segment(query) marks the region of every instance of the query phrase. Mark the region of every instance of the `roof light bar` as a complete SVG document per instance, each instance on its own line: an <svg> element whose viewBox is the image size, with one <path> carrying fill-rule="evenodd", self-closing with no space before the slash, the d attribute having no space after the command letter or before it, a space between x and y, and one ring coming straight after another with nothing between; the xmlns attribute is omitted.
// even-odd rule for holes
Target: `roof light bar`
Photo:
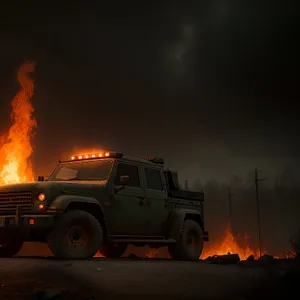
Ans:
<svg viewBox="0 0 300 300"><path fill-rule="evenodd" d="M98 153L79 155L75 155L71 156L71 161L85 160L89 160L101 158L119 158L123 156L123 153L119 152L111 151L108 152Z"/></svg>

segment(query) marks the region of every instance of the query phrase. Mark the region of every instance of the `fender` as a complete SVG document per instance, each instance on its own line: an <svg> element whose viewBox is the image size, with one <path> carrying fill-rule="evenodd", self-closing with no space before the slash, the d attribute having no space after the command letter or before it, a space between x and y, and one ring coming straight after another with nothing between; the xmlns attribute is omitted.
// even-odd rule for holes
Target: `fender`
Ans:
<svg viewBox="0 0 300 300"><path fill-rule="evenodd" d="M74 202L85 203L94 204L98 205L102 212L103 212L103 210L99 202L95 198L91 197L80 196L72 195L63 195L56 197L51 203L48 209L48 210L57 211L64 211L70 203Z"/></svg>
<svg viewBox="0 0 300 300"><path fill-rule="evenodd" d="M185 220L187 216L192 219L193 219L199 223L203 230L204 230L203 225L203 221L200 212L196 210L188 209L179 209L173 211L170 216L167 232L167 238L169 239L173 239L178 240L179 237L182 231L184 220Z"/></svg>

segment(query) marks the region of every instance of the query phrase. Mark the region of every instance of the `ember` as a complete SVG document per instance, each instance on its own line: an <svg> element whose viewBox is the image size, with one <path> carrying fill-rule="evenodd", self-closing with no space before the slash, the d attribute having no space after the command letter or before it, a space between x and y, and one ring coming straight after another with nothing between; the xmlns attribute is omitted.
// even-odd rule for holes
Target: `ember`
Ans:
<svg viewBox="0 0 300 300"><path fill-rule="evenodd" d="M9 131L0 137L0 185L33 181L34 177L30 159L32 152L31 137L36 126L36 122L32 115L34 111L33 107L30 101L34 93L34 81L27 75L35 71L35 62L26 62L18 69L18 80L21 86L20 90L12 100L12 109L11 118L13 123Z"/></svg>

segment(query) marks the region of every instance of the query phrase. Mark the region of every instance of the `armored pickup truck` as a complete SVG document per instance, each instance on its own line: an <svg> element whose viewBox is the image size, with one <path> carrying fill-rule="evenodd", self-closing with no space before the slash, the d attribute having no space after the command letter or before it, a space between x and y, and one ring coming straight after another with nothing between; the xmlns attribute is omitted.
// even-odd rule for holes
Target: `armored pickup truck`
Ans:
<svg viewBox="0 0 300 300"><path fill-rule="evenodd" d="M199 260L203 247L203 242L208 240L208 234L205 230L203 211L204 193L180 189L177 173L164 168L164 163L163 159L152 157L145 159L139 159L125 156L119 152L106 152L97 154L72 156L70 160L60 161L49 178L45 179L41 175L37 182L0 186L0 257L11 257L17 254L25 241L34 241L47 243L54 256L64 259L88 259L93 257L98 251L106 257L115 258L122 256L125 252L128 244L139 246L148 245L153 248L168 246L170 257L179 260Z"/></svg>

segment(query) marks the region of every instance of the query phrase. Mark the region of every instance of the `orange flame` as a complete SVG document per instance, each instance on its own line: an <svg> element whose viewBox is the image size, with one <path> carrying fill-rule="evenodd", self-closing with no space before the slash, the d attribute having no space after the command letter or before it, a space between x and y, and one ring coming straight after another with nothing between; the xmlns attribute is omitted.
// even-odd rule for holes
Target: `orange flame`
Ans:
<svg viewBox="0 0 300 300"><path fill-rule="evenodd" d="M201 258L204 259L210 256L218 255L235 254L239 254L241 260L247 259L251 254L255 257L259 257L259 251L257 250L251 249L247 241L247 237L245 237L245 241L242 246L238 242L236 238L232 232L231 227L232 226L228 225L225 231L223 239L219 240L216 242L210 241L212 242L205 243Z"/></svg>
<svg viewBox="0 0 300 300"><path fill-rule="evenodd" d="M8 132L1 137L0 138L0 185L5 184L19 183L33 181L34 177L30 158L32 154L33 150L31 143L31 137L33 133L33 130L37 125L35 120L32 116L34 109L30 101L34 93L34 81L28 75L34 71L36 66L35 62L27 61L20 66L17 77L21 87L20 91L17 94L12 101L12 110L11 117L13 124Z"/></svg>

